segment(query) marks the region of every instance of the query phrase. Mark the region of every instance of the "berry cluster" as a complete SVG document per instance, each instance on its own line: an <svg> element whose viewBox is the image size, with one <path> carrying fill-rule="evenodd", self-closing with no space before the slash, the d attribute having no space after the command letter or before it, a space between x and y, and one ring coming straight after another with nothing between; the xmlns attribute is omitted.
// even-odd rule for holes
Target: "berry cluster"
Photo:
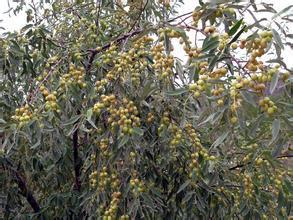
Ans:
<svg viewBox="0 0 293 220"><path fill-rule="evenodd" d="M227 76L225 75L229 72L228 71L225 67L220 67L222 68L218 68L213 71L210 73L209 74L210 78L215 79L220 79L222 77Z"/></svg>
<svg viewBox="0 0 293 220"><path fill-rule="evenodd" d="M284 176L285 176L285 172L276 171L279 173L274 177L271 177L270 180L274 182L275 186L277 189L281 189L282 188L282 184ZM280 191L275 191L278 192Z"/></svg>
<svg viewBox="0 0 293 220"><path fill-rule="evenodd" d="M173 29L169 28L160 28L158 31L159 37L161 41L165 39L165 35L166 36L170 38L178 38L182 35L179 32Z"/></svg>
<svg viewBox="0 0 293 220"><path fill-rule="evenodd" d="M224 49L227 44L229 40L229 35L227 33L223 33L223 34L219 36L219 41L220 41L218 49L221 51Z"/></svg>
<svg viewBox="0 0 293 220"><path fill-rule="evenodd" d="M107 185L110 181L110 179L109 175L107 171L107 167L104 166L101 170L98 176L98 180L99 180L98 186L100 190L104 190Z"/></svg>
<svg viewBox="0 0 293 220"><path fill-rule="evenodd" d="M213 26L208 26L204 28L204 33L207 34L213 34L216 30L217 29Z"/></svg>
<svg viewBox="0 0 293 220"><path fill-rule="evenodd" d="M48 112L50 110L60 112L59 105L58 107L57 100L57 92L55 91L54 90L51 94L48 89L47 89L42 85L41 87L40 85L40 90L42 93L46 101L45 104L45 108Z"/></svg>
<svg viewBox="0 0 293 220"><path fill-rule="evenodd" d="M130 219L129 215L122 215L120 218L120 220L129 220Z"/></svg>
<svg viewBox="0 0 293 220"><path fill-rule="evenodd" d="M91 188L96 188L97 180L98 172L97 171L93 171L89 176L89 183Z"/></svg>
<svg viewBox="0 0 293 220"><path fill-rule="evenodd" d="M191 157L190 161L189 166L190 171L189 176L190 179L196 179L194 178L200 174L198 161L199 155L199 153L195 152L197 153L192 153L190 159Z"/></svg>
<svg viewBox="0 0 293 220"><path fill-rule="evenodd" d="M267 112L267 114L271 116L272 115L277 111L277 106L275 105L273 101L271 101L269 97L265 97L259 101L259 105L261 108L261 110Z"/></svg>
<svg viewBox="0 0 293 220"><path fill-rule="evenodd" d="M163 44L159 44L155 46L154 46L151 51L154 58L154 64L152 65L155 71L159 77L161 79L165 79L171 76L172 76L172 68L174 64L174 57L171 55L166 55L163 53L164 49L164 48Z"/></svg>
<svg viewBox="0 0 293 220"><path fill-rule="evenodd" d="M115 56L113 60L114 64L114 68L110 71L107 73L106 78L108 81L112 81L117 78L120 77L124 80L128 80L128 76L130 73L130 78L132 83L136 85L138 85L141 74L143 73L146 68L148 64L146 58L145 58L148 53L148 49L147 51L148 46L153 40L152 38L148 36L144 36L144 37L138 40L134 43L133 48L125 52L118 53L116 58Z"/></svg>
<svg viewBox="0 0 293 220"><path fill-rule="evenodd" d="M108 50L101 56L102 62L104 64L108 64L112 62L117 56L118 54L117 50L117 46L113 43L114 44L111 44ZM96 50L99 51L102 49L99 47L97 47ZM96 63L97 66L100 63Z"/></svg>
<svg viewBox="0 0 293 220"><path fill-rule="evenodd" d="M117 174L115 173L114 172L111 176L111 185L110 185L112 190L118 190L118 189L120 185L120 181Z"/></svg>
<svg viewBox="0 0 293 220"><path fill-rule="evenodd" d="M133 151L132 150L129 154L130 159L133 165L136 161L136 156L137 154Z"/></svg>
<svg viewBox="0 0 293 220"><path fill-rule="evenodd" d="M107 138L103 138L99 141L98 141L97 145L99 149L100 149L103 156L105 157L109 156L108 148L109 146L109 139Z"/></svg>
<svg viewBox="0 0 293 220"><path fill-rule="evenodd" d="M193 93L195 97L199 97L201 94L201 93L205 91L209 85L208 81L209 77L206 75L200 75L199 78L199 80L194 83L190 84L189 86L189 90Z"/></svg>
<svg viewBox="0 0 293 220"><path fill-rule="evenodd" d="M221 85L215 85L215 88L211 90L212 95L216 97L219 96L220 98L223 94L223 93L225 90L224 86L220 84ZM217 100L217 105L220 107L224 105L224 100L225 99L221 98Z"/></svg>
<svg viewBox="0 0 293 220"><path fill-rule="evenodd" d="M131 177L130 184L132 191L136 196L140 194L141 193L146 191L146 189L142 180L139 180L139 179L135 177L137 175L133 175L135 176L132 179Z"/></svg>
<svg viewBox="0 0 293 220"><path fill-rule="evenodd" d="M188 124L185 126L185 130L188 137L191 143L195 150L196 151L198 151L202 149L202 146L199 138L197 133L193 127L192 124Z"/></svg>
<svg viewBox="0 0 293 220"><path fill-rule="evenodd" d="M93 110L95 113L100 114L101 110L108 107L112 105L115 105L117 101L115 95L111 94L113 95L101 95L101 102L98 102L94 105Z"/></svg>
<svg viewBox="0 0 293 220"><path fill-rule="evenodd" d="M252 198L254 193L254 187L253 185L251 176L247 174L244 174L243 178L244 184L244 196L249 199L250 198Z"/></svg>
<svg viewBox="0 0 293 220"><path fill-rule="evenodd" d="M196 58L200 56L201 54L201 48L194 47L190 47L185 45L184 48L183 46L185 52L189 57L190 58ZM180 44L183 44L184 43L183 39L180 39Z"/></svg>
<svg viewBox="0 0 293 220"><path fill-rule="evenodd" d="M195 27L199 26L198 25L198 23L201 18L203 12L202 11L198 11L194 10L192 14L193 23L191 24Z"/></svg>
<svg viewBox="0 0 293 220"><path fill-rule="evenodd" d="M12 119L17 121L23 124L26 123L31 120L33 115L32 114L32 113L29 108L29 105L26 104L24 107L16 108L15 113L16 114L11 117Z"/></svg>
<svg viewBox="0 0 293 220"><path fill-rule="evenodd" d="M63 90L65 87L74 84L72 85L77 85L81 88L85 88L86 86L86 84L84 80L85 74L85 70L81 67L76 67L72 64L71 63L69 67L69 71L68 73L63 75L60 80L60 85Z"/></svg>
<svg viewBox="0 0 293 220"><path fill-rule="evenodd" d="M147 123L152 123L154 121L155 117L152 112L149 112L147 115L147 120L146 118Z"/></svg>
<svg viewBox="0 0 293 220"><path fill-rule="evenodd" d="M192 144L192 149L193 147L194 152L196 152L205 160L212 160L216 159L215 156L209 156L208 153L207 149L204 148L201 143L199 136L196 131L193 127L192 124L187 124L184 129L185 130L190 143Z"/></svg>
<svg viewBox="0 0 293 220"><path fill-rule="evenodd" d="M122 106L119 107L112 105L107 109L110 113L110 117L108 119L108 123L112 125L110 126L113 128L118 125L122 136L125 135L129 134L129 135L133 134L133 128L135 127L139 127L140 125L140 120L138 116L138 110L133 101L129 101L128 99L124 98L122 101Z"/></svg>
<svg viewBox="0 0 293 220"><path fill-rule="evenodd" d="M109 208L105 211L103 216L103 220L112 220L116 219L116 215L117 213L118 207L120 200L121 196L121 192L117 191L118 192L113 192L111 198L112 196L112 199L110 203Z"/></svg>
<svg viewBox="0 0 293 220"><path fill-rule="evenodd" d="M159 135L164 129L168 128L169 124L170 126L171 119L170 121L170 116L169 112L164 112L163 115L162 119L161 117L161 122L159 127L158 130Z"/></svg>
<svg viewBox="0 0 293 220"><path fill-rule="evenodd" d="M170 127L171 133L171 137L172 137L170 142L170 146L173 150L175 149L177 145L179 145L182 140L183 134L182 128L181 130L178 126L174 125L176 124L171 124Z"/></svg>
<svg viewBox="0 0 293 220"><path fill-rule="evenodd" d="M107 85L108 81L107 79L100 79L102 80L97 80L95 84L96 90L99 92L103 91L104 87Z"/></svg>
<svg viewBox="0 0 293 220"><path fill-rule="evenodd" d="M265 32L260 33L259 37L256 38L247 42L244 40L243 39L240 43L240 48L242 48L246 47L251 53L250 52L251 55L249 61L249 62L246 66L247 69L253 72L258 71L256 70L261 69L263 68L263 64L262 62L258 62L256 58L259 57L263 56L265 54L265 50L272 39L272 32L268 31L263 31Z"/></svg>

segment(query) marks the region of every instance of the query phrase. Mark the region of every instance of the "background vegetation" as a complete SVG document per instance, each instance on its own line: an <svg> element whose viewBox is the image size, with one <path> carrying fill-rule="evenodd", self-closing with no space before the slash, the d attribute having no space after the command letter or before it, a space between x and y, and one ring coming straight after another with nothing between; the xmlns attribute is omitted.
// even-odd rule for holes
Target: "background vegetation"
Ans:
<svg viewBox="0 0 293 220"><path fill-rule="evenodd" d="M67 1L48 1L23 1L11 10L15 13L26 10L27 25L17 32L6 32L0 40L1 91L0 116L2 212L4 218L13 219L216 219L287 219L291 212L292 196L291 171L292 143L292 71L282 59L284 48L291 46L293 35L288 28L292 23L291 5L279 12L275 11L272 4L232 1L199 1L198 7L190 9L190 13L178 14L178 9L185 1L151 0L125 2L117 0L87 1L83 0ZM180 47L184 53L179 57L174 56L173 47ZM252 16L253 22L247 21L247 15ZM188 57L187 62L182 61L182 57Z"/></svg>

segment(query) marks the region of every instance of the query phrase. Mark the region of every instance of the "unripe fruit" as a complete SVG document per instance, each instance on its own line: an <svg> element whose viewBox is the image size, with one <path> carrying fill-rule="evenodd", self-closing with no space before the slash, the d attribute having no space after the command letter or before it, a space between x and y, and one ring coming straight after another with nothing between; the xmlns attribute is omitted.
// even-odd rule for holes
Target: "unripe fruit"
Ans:
<svg viewBox="0 0 293 220"><path fill-rule="evenodd" d="M195 84L190 84L189 86L189 90L195 90L197 88L197 84L193 83Z"/></svg>
<svg viewBox="0 0 293 220"><path fill-rule="evenodd" d="M236 50L238 46L236 42L235 42L231 44L231 48L235 50L235 48Z"/></svg>
<svg viewBox="0 0 293 220"><path fill-rule="evenodd" d="M271 115L275 112L275 111L273 107L269 107L267 111L268 114Z"/></svg>
<svg viewBox="0 0 293 220"><path fill-rule="evenodd" d="M194 96L197 97L201 96L200 95L200 93L201 92L198 91L194 92Z"/></svg>
<svg viewBox="0 0 293 220"><path fill-rule="evenodd" d="M218 106L223 106L224 105L224 101L221 99L220 98L217 102Z"/></svg>
<svg viewBox="0 0 293 220"><path fill-rule="evenodd" d="M238 120L236 116L234 116L230 119L232 124L238 123L237 122Z"/></svg>

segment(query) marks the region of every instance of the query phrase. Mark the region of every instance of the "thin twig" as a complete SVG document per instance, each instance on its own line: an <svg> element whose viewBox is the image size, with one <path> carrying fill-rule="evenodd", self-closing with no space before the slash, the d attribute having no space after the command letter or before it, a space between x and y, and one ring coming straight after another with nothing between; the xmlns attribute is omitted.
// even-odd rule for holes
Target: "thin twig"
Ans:
<svg viewBox="0 0 293 220"><path fill-rule="evenodd" d="M34 211L36 213L40 212L41 209L38 203L33 195L32 191L29 190L27 184L25 180L19 172L13 168L13 164L10 161L6 160L6 161L8 164L8 166L5 166L14 176L18 186L20 190L20 194L24 197L25 197L27 201L30 205Z"/></svg>
<svg viewBox="0 0 293 220"><path fill-rule="evenodd" d="M62 59L58 59L60 60L54 64L48 73L45 77L38 85L35 89L35 90L31 92L28 96L27 103L31 103L35 100L34 99L39 91L40 88L48 79L57 67L62 61Z"/></svg>
<svg viewBox="0 0 293 220"><path fill-rule="evenodd" d="M233 170L244 167L245 166L249 164L251 164L251 162L246 163L248 164L239 164L233 167L229 168L229 170ZM293 157L293 155L282 155L275 157L278 159L286 158L290 158Z"/></svg>
<svg viewBox="0 0 293 220"><path fill-rule="evenodd" d="M81 163L78 152L79 145L78 140L78 133L79 129L77 127L74 133L73 132L73 137L72 141L73 141L73 157L75 177L75 182L74 189L77 189L75 190L80 191L81 187L80 174ZM75 126L78 126L78 120L75 124ZM78 116L80 113L79 109L77 112Z"/></svg>
<svg viewBox="0 0 293 220"><path fill-rule="evenodd" d="M109 43L108 43L99 49L100 50L94 49L90 49L87 51L91 52L88 63L86 67L86 72L88 73L90 70L92 66L92 64L96 55L100 52L108 49L114 43L119 43L126 39L134 36L142 32L144 30L140 29L138 29L134 31L126 34L113 41Z"/></svg>

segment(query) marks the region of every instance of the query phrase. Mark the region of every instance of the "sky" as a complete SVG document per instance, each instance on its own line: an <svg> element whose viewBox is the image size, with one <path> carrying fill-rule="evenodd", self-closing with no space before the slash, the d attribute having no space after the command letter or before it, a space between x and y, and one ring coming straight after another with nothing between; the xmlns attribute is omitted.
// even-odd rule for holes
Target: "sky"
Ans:
<svg viewBox="0 0 293 220"><path fill-rule="evenodd" d="M9 9L8 4L8 0L0 0L1 1L0 14L0 20L4 20L0 24L0 28L1 26L10 31L18 30L26 24L26 16L24 12L22 12L15 17L12 12L10 17L9 13L3 14ZM277 11L281 11L284 8L290 5L290 1L293 5L293 0L256 0L256 4L262 2L269 4L273 4L273 8ZM183 0L184 4L182 6L179 10L179 13L182 14L192 11L198 4L198 0ZM290 68L293 68L293 63L289 57L293 58L292 48L286 47L284 53L285 63L288 63ZM174 55L185 61L188 58L181 55L184 54L183 50L181 46L179 46L178 42L174 42ZM248 16L244 19L248 22L253 22L252 16ZM189 35L190 39L194 39L194 33L190 32ZM18 4L12 2L12 0L9 1L12 6ZM293 30L293 25L291 22L289 30ZM266 14L267 18L270 20L271 14ZM3 30L0 29L0 33L3 33ZM32 0L24 0L29 2ZM217 1L215 0L209 0L212 1ZM35 0L35 2L37 1L39 0Z"/></svg>

